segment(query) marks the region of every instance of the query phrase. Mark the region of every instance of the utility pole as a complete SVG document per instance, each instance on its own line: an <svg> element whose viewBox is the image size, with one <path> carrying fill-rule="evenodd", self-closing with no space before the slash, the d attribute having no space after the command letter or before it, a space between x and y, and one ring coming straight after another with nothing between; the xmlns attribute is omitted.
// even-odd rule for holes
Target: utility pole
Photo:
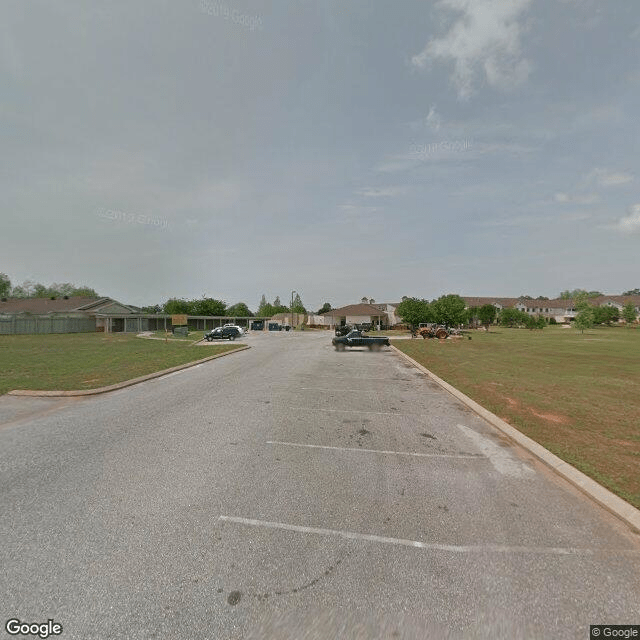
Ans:
<svg viewBox="0 0 640 640"><path fill-rule="evenodd" d="M291 316L292 332L294 325L293 314L294 294L298 293L296 291L292 291L291 296L291 304L290 308Z"/></svg>

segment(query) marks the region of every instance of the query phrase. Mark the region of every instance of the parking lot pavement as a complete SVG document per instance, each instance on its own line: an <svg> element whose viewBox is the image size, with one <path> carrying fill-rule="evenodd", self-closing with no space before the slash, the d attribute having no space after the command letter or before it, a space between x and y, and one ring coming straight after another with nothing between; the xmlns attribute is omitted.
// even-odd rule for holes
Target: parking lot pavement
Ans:
<svg viewBox="0 0 640 640"><path fill-rule="evenodd" d="M16 396L0 395L0 429L55 412L73 403L75 400L71 398L18 397Z"/></svg>
<svg viewBox="0 0 640 640"><path fill-rule="evenodd" d="M65 637L100 637L99 620L108 620L111 638L173 637L390 638L450 637L455 638L585 638L590 624L636 621L640 596L640 543L623 525L504 439L489 425L392 352L333 351L328 333L254 333L250 350L62 409L57 413L0 432L2 483L4 581L0 597L13 613L65 618Z"/></svg>

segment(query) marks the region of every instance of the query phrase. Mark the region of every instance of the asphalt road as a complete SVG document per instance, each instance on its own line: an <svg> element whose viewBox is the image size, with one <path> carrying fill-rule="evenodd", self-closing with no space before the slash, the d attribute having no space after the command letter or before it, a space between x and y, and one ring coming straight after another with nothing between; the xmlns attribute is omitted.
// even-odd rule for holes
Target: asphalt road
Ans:
<svg viewBox="0 0 640 640"><path fill-rule="evenodd" d="M589 638L589 624L640 624L640 537L501 437L494 429L390 351L333 351L328 333L254 333L245 341L254 348L106 395L72 400L0 397L0 612L3 637L12 637L3 628L9 618L41 623L51 619L63 625L63 639L214 638Z"/></svg>

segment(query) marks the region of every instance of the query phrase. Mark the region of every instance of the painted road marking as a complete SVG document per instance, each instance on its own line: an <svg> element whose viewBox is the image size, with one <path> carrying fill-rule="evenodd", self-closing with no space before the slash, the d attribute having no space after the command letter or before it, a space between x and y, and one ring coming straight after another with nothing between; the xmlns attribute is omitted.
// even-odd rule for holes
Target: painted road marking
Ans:
<svg viewBox="0 0 640 640"><path fill-rule="evenodd" d="M430 550L458 553L513 553L547 555L582 556L592 556L598 553L621 555L640 555L640 550L593 549L586 549L566 547L541 547L494 545L490 544L482 545L453 545L425 542L340 530L294 525L276 522L220 515L219 520L221 521L249 526L344 538Z"/></svg>
<svg viewBox="0 0 640 640"><path fill-rule="evenodd" d="M380 394L381 390L363 389L348 389L340 388L342 389L318 388L314 387L312 388L302 387L298 387L298 389L303 390L308 390L330 392L342 392L346 391L351 392L360 392L369 393Z"/></svg>
<svg viewBox="0 0 640 640"><path fill-rule="evenodd" d="M387 377L363 377L356 374L352 376L338 376L322 374L312 374L302 373L301 376L307 376L317 378L345 379L358 381L361 380L373 380L391 382L414 382L415 380L421 378L404 378L400 379Z"/></svg>
<svg viewBox="0 0 640 640"><path fill-rule="evenodd" d="M458 454L406 452L387 450L378 450L359 448L353 448L330 446L305 444L279 441L266 441L267 444L305 448L323 449L327 450L344 451L350 451L368 453L384 454L405 456L424 457L460 458L477 459L486 460L486 456L479 454Z"/></svg>
<svg viewBox="0 0 640 640"><path fill-rule="evenodd" d="M475 445L490 461L496 470L501 474L516 478L531 478L535 473L531 468L517 458L514 453L495 443L489 438L463 425L459 424L457 426Z"/></svg>
<svg viewBox="0 0 640 640"><path fill-rule="evenodd" d="M351 410L329 409L317 408L295 407L284 407L283 410L297 410L308 411L335 412L363 414L383 415L400 416L423 417L425 414L405 413L383 412Z"/></svg>

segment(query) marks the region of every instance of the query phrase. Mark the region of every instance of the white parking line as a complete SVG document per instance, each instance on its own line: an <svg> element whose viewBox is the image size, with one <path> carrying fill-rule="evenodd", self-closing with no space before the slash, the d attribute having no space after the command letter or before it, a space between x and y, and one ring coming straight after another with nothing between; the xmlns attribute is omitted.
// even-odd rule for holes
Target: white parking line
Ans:
<svg viewBox="0 0 640 640"><path fill-rule="evenodd" d="M346 379L349 380L373 380L391 382L412 382L416 379L410 378L399 379L395 379L388 377L364 377L356 375L350 376L337 376L325 374L305 373L301 373L300 376L306 376L316 378Z"/></svg>
<svg viewBox="0 0 640 640"><path fill-rule="evenodd" d="M475 445L490 461L494 467L500 474L522 479L534 477L535 471L516 457L514 452L496 444L487 437L461 424L456 425Z"/></svg>
<svg viewBox="0 0 640 640"><path fill-rule="evenodd" d="M311 387L313 388L303 387L298 387L298 389L303 390L308 390L330 392L345 392L343 391L352 392L358 392L379 394L381 390L363 389L348 389L342 388L338 389L322 388ZM291 389L288 386L287 389Z"/></svg>
<svg viewBox="0 0 640 640"><path fill-rule="evenodd" d="M276 522L220 515L218 520L222 521L249 526L329 536L387 544L411 547L428 550L442 551L454 553L514 553L548 555L557 555L592 556L597 552L620 555L639 555L640 551L607 549L596 550L566 547L540 547L493 545L452 545L436 543L431 543L339 530L294 525Z"/></svg>
<svg viewBox="0 0 640 640"><path fill-rule="evenodd" d="M316 408L296 407L284 407L285 410L317 411L324 412L333 412L331 413L339 412L343 413L368 414L379 415L402 416L422 417L424 414L408 413L382 412L367 411L351 410L329 409Z"/></svg>
<svg viewBox="0 0 640 640"><path fill-rule="evenodd" d="M488 458L480 454L449 454L406 452L387 450L378 450L359 448L353 448L317 445L306 444L278 441L266 441L267 444L286 446L342 451L349 451L367 453L385 454L394 455L421 457L456 458L479 459L484 460Z"/></svg>

